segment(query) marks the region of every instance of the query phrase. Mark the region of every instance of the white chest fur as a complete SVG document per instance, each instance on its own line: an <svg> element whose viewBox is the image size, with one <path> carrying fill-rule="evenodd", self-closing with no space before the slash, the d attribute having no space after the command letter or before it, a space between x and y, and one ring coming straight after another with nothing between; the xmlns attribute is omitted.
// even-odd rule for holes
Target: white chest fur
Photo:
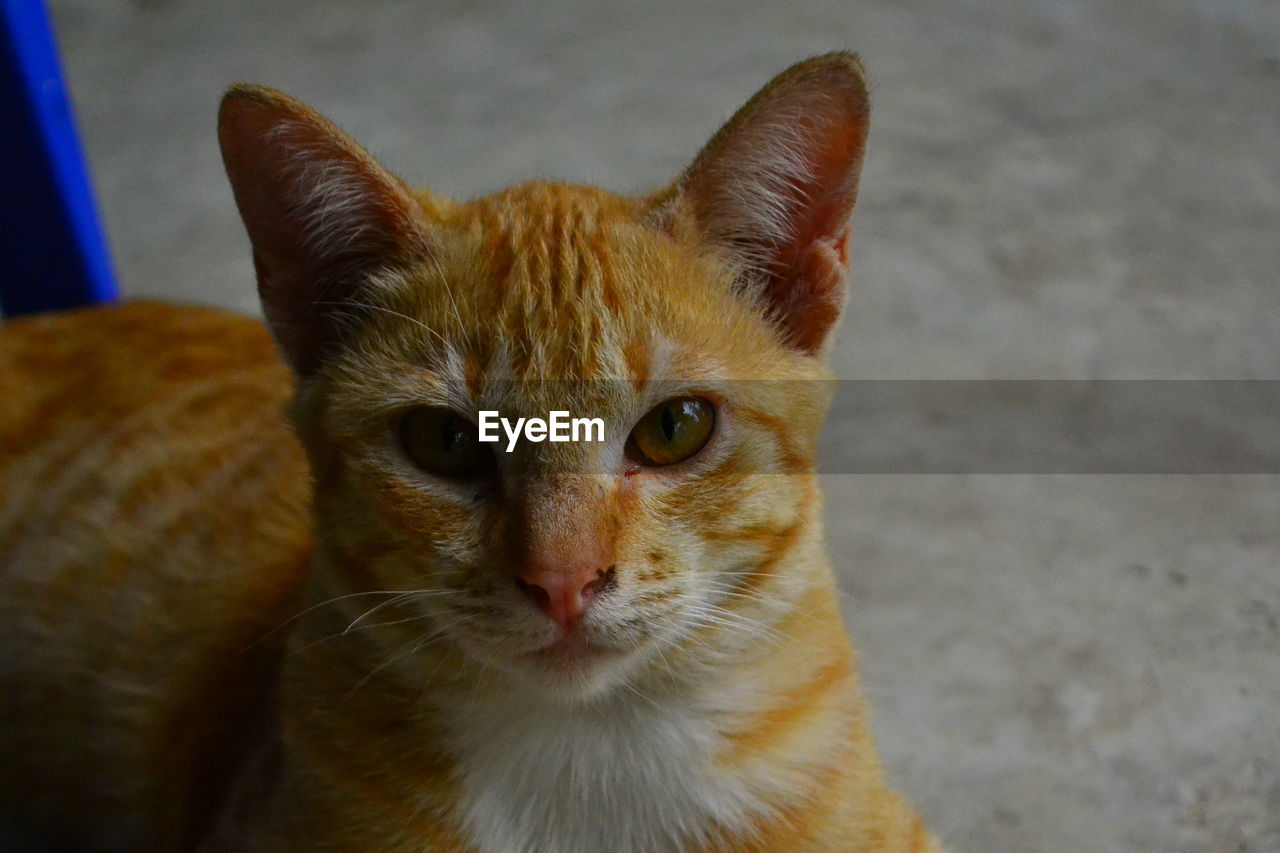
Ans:
<svg viewBox="0 0 1280 853"><path fill-rule="evenodd" d="M457 723L453 741L463 780L465 826L473 844L486 853L657 853L678 850L716 825L736 827L759 805L747 781L717 769L713 758L718 741L714 715L690 700L655 703L625 692L591 706L571 709L534 699L475 709Z"/></svg>

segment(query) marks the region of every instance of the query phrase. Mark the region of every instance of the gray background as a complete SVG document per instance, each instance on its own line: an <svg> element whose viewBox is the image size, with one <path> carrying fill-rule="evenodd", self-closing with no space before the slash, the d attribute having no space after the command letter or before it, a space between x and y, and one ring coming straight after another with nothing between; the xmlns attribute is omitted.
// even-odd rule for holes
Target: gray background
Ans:
<svg viewBox="0 0 1280 853"><path fill-rule="evenodd" d="M218 93L236 79L273 84L325 111L408 179L464 198L528 177L562 178L636 191L672 177L723 119L772 74L805 55L841 47L862 52L874 87L873 136L855 228L853 296L834 362L846 378L1280 379L1280 8L1274 0L985 0L841 2L570 2L521 5L472 2L315 2L52 0L62 51L124 292L256 310L246 243L221 172L212 129ZM890 772L956 851L1280 851L1280 476L956 476L826 476L831 547L849 595L847 613L862 654L876 727Z"/></svg>

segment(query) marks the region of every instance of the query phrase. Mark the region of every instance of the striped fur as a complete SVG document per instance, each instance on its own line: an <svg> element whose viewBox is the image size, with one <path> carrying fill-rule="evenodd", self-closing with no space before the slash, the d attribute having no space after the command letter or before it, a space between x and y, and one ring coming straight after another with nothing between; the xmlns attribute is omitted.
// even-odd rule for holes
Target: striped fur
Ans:
<svg viewBox="0 0 1280 853"><path fill-rule="evenodd" d="M0 647L0 790L15 819L66 844L117 851L332 851L440 853L908 853L941 849L882 778L822 542L821 504L812 465L831 378L820 357L833 317L866 119L860 66L843 53L804 62L766 88L673 186L638 200L565 184L529 183L463 205L406 189L327 122L276 92L240 88L224 108L223 149L258 258L262 297L295 382L259 323L213 311L142 303L11 323L0 330ZM501 461L497 484L469 486L423 474L395 443L397 415L422 403L520 416L560 409L603 418L610 431L604 444L526 444ZM512 573L524 560L568 558L595 547L617 568L617 586L593 605L580 628L587 645L555 652L556 627L517 591ZM700 455L666 469L637 469L621 456L629 429L650 407L678 392L697 392L717 405L717 431ZM831 111L790 136L777 130L811 102ZM727 191L722 178L764 165L774 170ZM740 205L766 204L754 233Z"/></svg>

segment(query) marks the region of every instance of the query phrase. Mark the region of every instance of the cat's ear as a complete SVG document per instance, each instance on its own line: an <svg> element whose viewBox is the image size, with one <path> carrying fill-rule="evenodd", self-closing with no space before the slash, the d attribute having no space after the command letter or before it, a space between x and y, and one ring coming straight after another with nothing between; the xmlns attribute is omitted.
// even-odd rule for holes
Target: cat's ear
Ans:
<svg viewBox="0 0 1280 853"><path fill-rule="evenodd" d="M337 335L339 319L371 272L412 262L427 253L424 213L406 187L330 121L294 99L266 87L239 85L229 90L220 104L218 131L223 158L237 204L251 240L260 296L269 325L294 370L303 378L311 374Z"/></svg>
<svg viewBox="0 0 1280 853"><path fill-rule="evenodd" d="M833 53L806 60L784 71L760 91L715 135L676 184L665 205L693 218L698 237L717 244L740 270L739 286L753 292L791 346L810 354L819 351L838 318L844 299L849 217L854 206L869 124L869 100L861 63L853 53Z"/></svg>

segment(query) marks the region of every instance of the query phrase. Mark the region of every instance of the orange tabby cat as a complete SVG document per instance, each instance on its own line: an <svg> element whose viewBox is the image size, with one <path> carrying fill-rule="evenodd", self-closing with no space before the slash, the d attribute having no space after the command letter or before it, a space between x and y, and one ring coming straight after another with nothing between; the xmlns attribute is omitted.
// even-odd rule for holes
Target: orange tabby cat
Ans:
<svg viewBox="0 0 1280 853"><path fill-rule="evenodd" d="M848 231L868 125L867 93L857 58L833 53L791 67L744 106L673 185L640 199L577 186L532 182L465 204L407 188L334 126L301 104L266 88L237 86L224 98L218 127L225 161L252 244L265 313L288 369L259 322L211 310L138 303L9 323L0 338L0 792L6 820L67 846L110 851L332 851L442 853L776 853L939 850L936 841L882 779L823 546L813 457L830 389L822 355L842 302ZM512 419L561 410L604 419L605 441L482 443L475 422L488 409Z"/></svg>

